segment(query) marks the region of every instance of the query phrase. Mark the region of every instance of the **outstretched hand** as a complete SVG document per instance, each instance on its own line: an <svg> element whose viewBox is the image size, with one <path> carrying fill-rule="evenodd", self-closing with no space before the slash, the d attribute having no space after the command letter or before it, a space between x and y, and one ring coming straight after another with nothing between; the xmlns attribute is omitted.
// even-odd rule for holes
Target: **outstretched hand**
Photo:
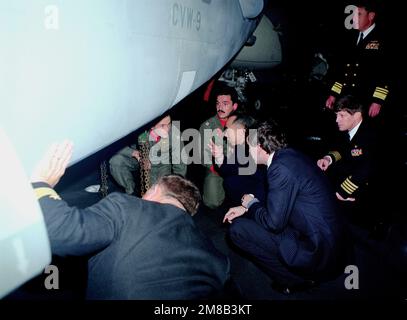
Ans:
<svg viewBox="0 0 407 320"><path fill-rule="evenodd" d="M32 173L31 178L31 182L44 182L48 184L53 187L58 183L60 179L63 175L71 158L73 151L73 146L72 142L66 140L59 143L54 143L47 151L43 157L37 165Z"/></svg>
<svg viewBox="0 0 407 320"><path fill-rule="evenodd" d="M223 223L227 222L232 223L232 219L233 220L238 217L243 215L247 210L247 209L242 206L237 206L239 207L234 207L229 209L227 213L225 215L223 221Z"/></svg>

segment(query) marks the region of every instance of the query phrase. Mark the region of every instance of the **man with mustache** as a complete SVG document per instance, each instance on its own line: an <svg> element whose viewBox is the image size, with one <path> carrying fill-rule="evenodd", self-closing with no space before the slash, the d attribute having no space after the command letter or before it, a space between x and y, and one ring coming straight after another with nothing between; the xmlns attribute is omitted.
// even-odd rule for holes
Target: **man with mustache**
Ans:
<svg viewBox="0 0 407 320"><path fill-rule="evenodd" d="M213 162L212 155L209 147L210 141L218 140L217 144L222 143L216 133L218 128L223 131L228 119L238 107L237 93L236 93L235 89L227 86L222 86L217 88L215 93L216 97L216 115L208 119L201 125L200 130L202 144L201 145L202 151L201 158L202 164L205 168L205 176L203 190L203 201L206 206L212 209L219 207L222 203L225 197L225 193L223 187L223 178L215 171Z"/></svg>

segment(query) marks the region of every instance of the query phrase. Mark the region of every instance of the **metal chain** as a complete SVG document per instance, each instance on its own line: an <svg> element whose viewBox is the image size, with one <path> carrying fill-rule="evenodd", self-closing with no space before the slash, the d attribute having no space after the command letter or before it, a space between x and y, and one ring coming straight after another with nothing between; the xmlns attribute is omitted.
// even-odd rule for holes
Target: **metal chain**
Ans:
<svg viewBox="0 0 407 320"><path fill-rule="evenodd" d="M107 170L107 166L106 161L103 161L100 166L100 177L101 181L100 188L100 192L102 195L102 197L106 197L108 193L108 181Z"/></svg>
<svg viewBox="0 0 407 320"><path fill-rule="evenodd" d="M140 156L140 172L141 192L142 197L150 187L150 169L151 169L149 165L149 152L150 150L148 142L146 143L141 143L140 148L141 149Z"/></svg>

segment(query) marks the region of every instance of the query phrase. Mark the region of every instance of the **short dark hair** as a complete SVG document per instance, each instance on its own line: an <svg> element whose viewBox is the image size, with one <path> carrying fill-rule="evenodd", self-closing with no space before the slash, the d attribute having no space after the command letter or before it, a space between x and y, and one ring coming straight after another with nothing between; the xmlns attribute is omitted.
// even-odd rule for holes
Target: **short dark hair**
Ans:
<svg viewBox="0 0 407 320"><path fill-rule="evenodd" d="M237 112L237 113L230 115L235 117L232 124L239 124L243 126L246 130L245 131L245 142L249 135L249 128L252 128L256 123L256 119L246 114Z"/></svg>
<svg viewBox="0 0 407 320"><path fill-rule="evenodd" d="M345 111L352 115L356 113L356 112L360 112L363 113L363 107L359 100L355 97L351 95L346 95L338 100L335 104L334 107L334 111L337 112L341 111Z"/></svg>
<svg viewBox="0 0 407 320"><path fill-rule="evenodd" d="M377 0L359 0L357 1L353 4L359 8L363 8L367 11L369 12L373 12L377 14L379 10L379 4Z"/></svg>
<svg viewBox="0 0 407 320"><path fill-rule="evenodd" d="M237 112L232 115L235 116L235 121L234 119L233 124L239 124L245 127L245 128L249 128L253 127L256 122L256 120L252 117L243 113L239 113Z"/></svg>
<svg viewBox="0 0 407 320"><path fill-rule="evenodd" d="M163 195L174 198L180 202L184 207L188 213L192 216L197 212L201 199L201 195L198 189L195 184L181 176L176 174L171 174L159 178L155 184L163 187L164 191Z"/></svg>
<svg viewBox="0 0 407 320"><path fill-rule="evenodd" d="M273 152L287 147L286 136L282 129L276 122L272 120L268 120L260 123L250 128L250 132L248 140L249 144L253 145L255 137L257 137L257 142L263 150L265 150L269 155ZM253 133L253 129L256 129L255 134Z"/></svg>
<svg viewBox="0 0 407 320"><path fill-rule="evenodd" d="M214 88L214 94L215 100L218 96L223 95L228 95L231 97L231 101L234 103L238 103L238 96L236 90L232 87L229 86L225 84L220 84Z"/></svg>

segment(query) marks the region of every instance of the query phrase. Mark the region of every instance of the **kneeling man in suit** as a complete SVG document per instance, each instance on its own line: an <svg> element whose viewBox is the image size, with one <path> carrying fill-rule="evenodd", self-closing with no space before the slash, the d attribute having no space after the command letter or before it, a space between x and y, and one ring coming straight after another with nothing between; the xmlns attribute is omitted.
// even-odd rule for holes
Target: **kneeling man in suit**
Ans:
<svg viewBox="0 0 407 320"><path fill-rule="evenodd" d="M339 270L343 271L343 233L342 224L337 213L334 194L331 190L330 184L313 161L294 149L288 148L285 141L285 136L274 122L270 121L261 123L250 131L248 139L251 154L257 163L267 165L267 193L265 205L258 201L255 195L243 195L242 200L242 206L231 208L226 214L223 220L232 223L229 230L230 238L234 244L252 257L270 276L278 284L288 288L310 282L318 281L330 277Z"/></svg>
<svg viewBox="0 0 407 320"><path fill-rule="evenodd" d="M191 217L197 210L201 198L199 191L195 185L181 176L173 175L161 177L146 193L142 199L122 193L112 193L97 203L84 209L69 206L53 189L64 173L72 153L72 144L67 142L56 146L47 154L34 171L31 180L42 209L50 241L52 253L58 255L89 255L88 272L87 299L201 299L210 297L222 291L229 274L229 260L216 250L210 241L198 229Z"/></svg>

